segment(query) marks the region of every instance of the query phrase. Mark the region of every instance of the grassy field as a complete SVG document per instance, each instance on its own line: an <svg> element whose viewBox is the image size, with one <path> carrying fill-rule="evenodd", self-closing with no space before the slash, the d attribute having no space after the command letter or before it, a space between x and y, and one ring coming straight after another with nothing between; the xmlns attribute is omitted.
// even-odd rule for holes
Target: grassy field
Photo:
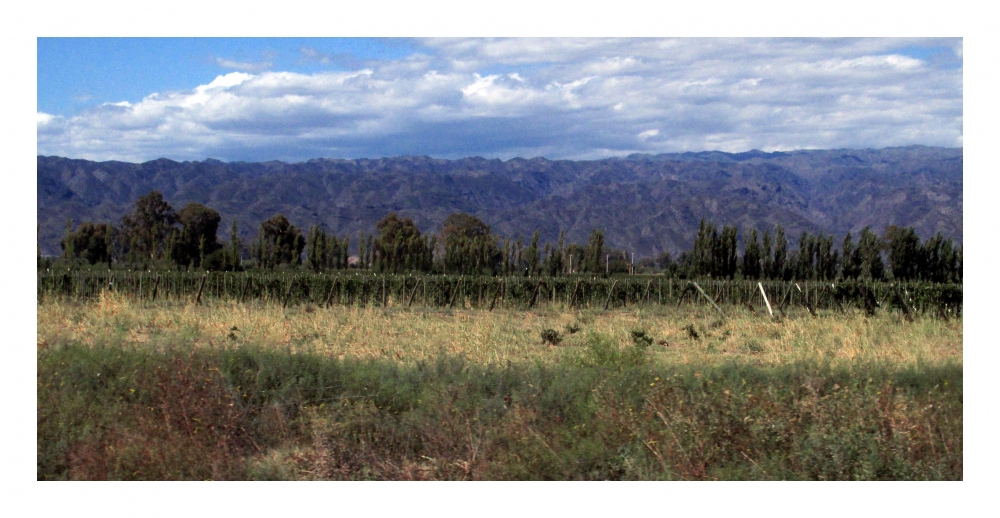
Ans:
<svg viewBox="0 0 1000 518"><path fill-rule="evenodd" d="M803 309L776 321L730 306L724 320L710 308L693 306L570 312L543 307L535 311L501 311L293 306L212 301L205 305L160 302L146 305L108 293L91 302L50 298L38 305L38 479L879 479L962 479L962 320L919 317L912 323L893 313L821 312L816 319Z"/></svg>

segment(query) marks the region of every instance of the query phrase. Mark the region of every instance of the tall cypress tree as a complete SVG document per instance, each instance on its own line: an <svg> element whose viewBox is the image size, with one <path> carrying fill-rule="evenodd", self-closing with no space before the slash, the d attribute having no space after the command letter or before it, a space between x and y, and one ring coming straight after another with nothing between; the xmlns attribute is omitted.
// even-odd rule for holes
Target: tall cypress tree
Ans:
<svg viewBox="0 0 1000 518"><path fill-rule="evenodd" d="M909 280L916 279L920 272L920 267L922 250L919 238L916 233L914 228L901 228L894 225L887 227L883 235L883 241L888 251L889 267L894 279L901 280Z"/></svg>
<svg viewBox="0 0 1000 518"><path fill-rule="evenodd" d="M595 228L590 235L587 246L585 250L584 265L584 269L591 273L598 274L604 271L603 264L603 253L604 240L603 231L600 231Z"/></svg>
<svg viewBox="0 0 1000 518"><path fill-rule="evenodd" d="M811 278L813 270L812 257L813 248L812 243L812 238L808 233L804 231L799 240L799 245L798 260L795 266L795 277L799 279L806 280Z"/></svg>
<svg viewBox="0 0 1000 518"><path fill-rule="evenodd" d="M725 225L720 236L721 264L719 275L721 277L732 279L736 274L738 263L737 238L737 227Z"/></svg>
<svg viewBox="0 0 1000 518"><path fill-rule="evenodd" d="M234 219L232 223L230 235L229 260L234 270L240 268L241 262L239 240L237 221Z"/></svg>
<svg viewBox="0 0 1000 518"><path fill-rule="evenodd" d="M746 279L755 280L761 277L761 254L760 245L758 242L758 233L755 228L751 228L747 233L745 240L744 252L741 272Z"/></svg>
<svg viewBox="0 0 1000 518"><path fill-rule="evenodd" d="M885 269L881 254L883 244L881 238L866 226L862 231L859 240L858 249L861 259L861 269L860 276L864 279L869 280L880 281L885 279Z"/></svg>
<svg viewBox="0 0 1000 518"><path fill-rule="evenodd" d="M761 255L762 262L761 267L762 277L766 279L775 279L773 264L772 240L769 228L763 233Z"/></svg>
<svg viewBox="0 0 1000 518"><path fill-rule="evenodd" d="M536 275L539 273L540 265L540 252L539 247L540 231L537 229L533 235L531 243L526 252L526 256L528 271L529 275Z"/></svg>
<svg viewBox="0 0 1000 518"><path fill-rule="evenodd" d="M772 266L773 270L773 278L785 280L790 280L791 276L791 269L786 267L787 251L787 242L785 235L784 229L779 223L776 227L776 232L774 248L774 254Z"/></svg>

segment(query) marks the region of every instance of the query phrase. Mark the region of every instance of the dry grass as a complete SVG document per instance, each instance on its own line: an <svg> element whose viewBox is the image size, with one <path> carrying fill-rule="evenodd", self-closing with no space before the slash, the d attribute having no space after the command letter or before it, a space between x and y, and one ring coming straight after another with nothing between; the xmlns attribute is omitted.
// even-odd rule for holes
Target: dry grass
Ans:
<svg viewBox="0 0 1000 518"><path fill-rule="evenodd" d="M929 317L910 323L889 312L869 318L860 313L827 313L815 319L803 311L776 322L737 308L729 308L729 318L721 319L711 309L696 306L629 309L610 311L567 311L543 308L535 311L446 310L300 306L284 309L277 304L212 303L204 306L175 303L142 304L109 293L92 302L50 300L37 307L37 344L68 343L91 345L97 343L155 347L181 345L212 347L223 345L251 345L314 352L333 357L388 359L408 363L447 354L462 354L473 362L487 365L526 360L554 361L580 348L592 333L610 337L624 346L632 344L631 330L644 329L654 340L652 349L655 362L713 365L735 359L764 366L799 361L887 361L897 365L962 360L962 320L954 319L949 322ZM542 344L542 329L554 329L563 335L559 346ZM579 332L569 333L566 326L579 327Z"/></svg>
<svg viewBox="0 0 1000 518"><path fill-rule="evenodd" d="M802 311L777 322L733 307L727 319L699 306L573 312L544 307L536 311L458 311L418 309L282 307L276 304L143 304L108 293L94 301L50 300L37 306L38 372L38 479L491 479L495 480L718 479L895 480L962 479L962 321L920 317L910 323L893 314L827 313L815 318ZM561 333L561 340L542 341L543 330Z"/></svg>

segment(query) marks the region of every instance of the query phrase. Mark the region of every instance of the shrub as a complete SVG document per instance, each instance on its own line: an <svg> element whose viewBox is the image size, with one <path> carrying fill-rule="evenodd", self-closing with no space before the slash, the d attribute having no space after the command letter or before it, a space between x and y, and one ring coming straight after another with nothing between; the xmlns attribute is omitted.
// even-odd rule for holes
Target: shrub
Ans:
<svg viewBox="0 0 1000 518"><path fill-rule="evenodd" d="M645 348L651 346L653 342L653 337L648 334L646 330L642 329L632 330L631 335L633 342L636 347L640 347Z"/></svg>
<svg viewBox="0 0 1000 518"><path fill-rule="evenodd" d="M631 347L622 349L609 338L598 334L593 334L589 336L584 355L581 363L586 366L607 368L619 370L641 366L648 360L647 346L635 344Z"/></svg>
<svg viewBox="0 0 1000 518"><path fill-rule="evenodd" d="M544 345L546 343L553 345L558 345L562 340L562 336L556 331L552 329L547 328L542 330L541 335L542 340Z"/></svg>
<svg viewBox="0 0 1000 518"><path fill-rule="evenodd" d="M700 339L700 336L696 329L695 330L694 324L689 324L683 329L685 329L689 337L693 339Z"/></svg>

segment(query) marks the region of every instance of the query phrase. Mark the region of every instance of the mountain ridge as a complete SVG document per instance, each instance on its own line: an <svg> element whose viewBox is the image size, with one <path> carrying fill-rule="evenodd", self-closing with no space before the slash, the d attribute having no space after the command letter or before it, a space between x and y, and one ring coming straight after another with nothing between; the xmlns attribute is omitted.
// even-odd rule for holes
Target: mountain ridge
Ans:
<svg viewBox="0 0 1000 518"><path fill-rule="evenodd" d="M566 230L568 242L584 243L592 228L604 229L606 246L634 251L638 257L689 249L702 217L717 223L765 229L781 223L793 244L802 231L832 233L838 239L867 225L879 232L887 225L914 226L923 239L939 231L962 242L962 149L912 146L904 148L726 152L714 151L640 155L581 161L513 158L506 160L469 157L454 160L419 156L349 159L316 158L302 162L224 162L212 159L179 162L164 158L138 164L118 161L101 162L50 156L37 156L39 242L44 254L57 255L67 218L73 217L74 227L84 220L118 222L138 197L156 188L178 210L192 200L212 207L221 214L220 239L236 218L243 238L252 238L260 222L280 212L303 229L319 222L336 235L373 231L376 222L389 211L414 219L421 231L435 231L450 212L463 211L477 215L503 236L529 238L536 228L542 231L542 241L556 241L560 229Z"/></svg>

